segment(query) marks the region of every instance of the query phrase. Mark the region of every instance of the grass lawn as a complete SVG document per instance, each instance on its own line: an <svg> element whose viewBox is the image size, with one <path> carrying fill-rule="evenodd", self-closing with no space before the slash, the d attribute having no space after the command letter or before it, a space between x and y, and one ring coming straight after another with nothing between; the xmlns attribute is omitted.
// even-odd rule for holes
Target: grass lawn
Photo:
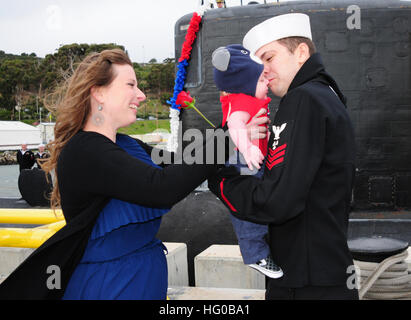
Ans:
<svg viewBox="0 0 411 320"><path fill-rule="evenodd" d="M137 121L128 127L119 129L118 132L121 133L129 135L142 134L150 133L156 130L157 129L164 129L170 132L170 123L169 119L163 119L159 120L147 120Z"/></svg>
<svg viewBox="0 0 411 320"><path fill-rule="evenodd" d="M144 134L153 132L157 129L164 129L170 132L169 111L169 107L166 105L162 105L159 99L153 98L148 98L142 105L138 110L137 117L146 118L149 116L164 118L157 120L143 120L137 121L128 127L119 129L118 132L130 135Z"/></svg>

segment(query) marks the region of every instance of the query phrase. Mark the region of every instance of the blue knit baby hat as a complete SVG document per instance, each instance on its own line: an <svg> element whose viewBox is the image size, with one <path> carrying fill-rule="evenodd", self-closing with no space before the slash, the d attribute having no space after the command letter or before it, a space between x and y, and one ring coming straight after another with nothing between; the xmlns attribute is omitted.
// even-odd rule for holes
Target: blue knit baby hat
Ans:
<svg viewBox="0 0 411 320"><path fill-rule="evenodd" d="M241 45L239 44L234 44L217 48L212 54L212 64L214 68L214 80L217 87L220 91L224 91L230 93L243 93L248 95L255 96L256 88L258 80L263 70L264 66L255 62L250 58L250 52Z"/></svg>

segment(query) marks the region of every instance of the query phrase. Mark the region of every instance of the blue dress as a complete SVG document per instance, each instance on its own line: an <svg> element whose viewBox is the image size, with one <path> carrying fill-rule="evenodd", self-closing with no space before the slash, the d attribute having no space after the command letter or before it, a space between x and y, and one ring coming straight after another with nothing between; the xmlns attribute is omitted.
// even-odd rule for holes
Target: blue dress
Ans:
<svg viewBox="0 0 411 320"><path fill-rule="evenodd" d="M82 259L73 273L64 294L63 299L68 300L113 300L117 299L124 300L162 300L167 298L167 281L168 277L166 257L164 253L165 247L160 240L155 238L160 226L162 216L171 209L150 208L126 202L116 199L112 199L101 212L94 226ZM118 134L115 142L131 155L153 166L161 168L154 164L143 148L133 139L127 136Z"/></svg>

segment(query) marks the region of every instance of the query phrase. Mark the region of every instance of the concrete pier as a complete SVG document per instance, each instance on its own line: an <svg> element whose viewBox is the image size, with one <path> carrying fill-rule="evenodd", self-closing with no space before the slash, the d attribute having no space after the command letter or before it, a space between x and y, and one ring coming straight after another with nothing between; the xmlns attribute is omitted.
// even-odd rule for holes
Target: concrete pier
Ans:
<svg viewBox="0 0 411 320"><path fill-rule="evenodd" d="M265 300L265 290L246 289L228 288L195 287L169 287L167 294L170 300Z"/></svg>
<svg viewBox="0 0 411 320"><path fill-rule="evenodd" d="M168 283L172 286L188 286L187 248L185 243L169 243L165 242L164 244L168 250L168 254L166 255L168 268ZM35 249L26 248L0 247L0 283L22 263Z"/></svg>
<svg viewBox="0 0 411 320"><path fill-rule="evenodd" d="M196 287L234 288L245 289L250 289L265 290L265 276L259 272L249 267L243 263L242 257L238 245L213 245L195 257L194 263L195 269L195 281Z"/></svg>
<svg viewBox="0 0 411 320"><path fill-rule="evenodd" d="M195 262L196 287L189 286L188 281L187 254L187 245L183 243L164 242L168 250L167 258L169 287L168 292L168 296L170 300L264 300L265 296L265 277L255 270L244 265L241 256L238 246L234 245L213 245L195 257ZM16 248L0 247L0 283L21 263L32 253L34 249L26 248ZM407 261L411 273L411 247L409 247Z"/></svg>
<svg viewBox="0 0 411 320"><path fill-rule="evenodd" d="M168 274L168 286L189 286L188 273L187 248L186 243L174 243L168 242L164 243L164 244L168 250L168 254L166 256L167 260Z"/></svg>
<svg viewBox="0 0 411 320"><path fill-rule="evenodd" d="M0 247L0 283L20 264L35 250L31 248L20 248L4 247Z"/></svg>

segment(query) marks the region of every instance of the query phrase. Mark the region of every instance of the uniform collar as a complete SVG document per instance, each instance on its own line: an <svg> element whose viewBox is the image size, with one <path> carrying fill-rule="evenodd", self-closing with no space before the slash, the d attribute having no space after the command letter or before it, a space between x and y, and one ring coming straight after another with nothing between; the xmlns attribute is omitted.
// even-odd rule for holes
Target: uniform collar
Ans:
<svg viewBox="0 0 411 320"><path fill-rule="evenodd" d="M297 73L290 85L288 92L301 85L309 81L318 76L321 71L326 71L323 64L322 59L319 53L314 53L303 65Z"/></svg>
<svg viewBox="0 0 411 320"><path fill-rule="evenodd" d="M295 88L300 86L305 83L314 79L322 83L331 87L331 88L336 94L344 105L346 106L346 97L342 93L339 87L334 79L325 70L321 56L319 53L314 53L303 65L297 73L290 85L290 86L286 94Z"/></svg>

